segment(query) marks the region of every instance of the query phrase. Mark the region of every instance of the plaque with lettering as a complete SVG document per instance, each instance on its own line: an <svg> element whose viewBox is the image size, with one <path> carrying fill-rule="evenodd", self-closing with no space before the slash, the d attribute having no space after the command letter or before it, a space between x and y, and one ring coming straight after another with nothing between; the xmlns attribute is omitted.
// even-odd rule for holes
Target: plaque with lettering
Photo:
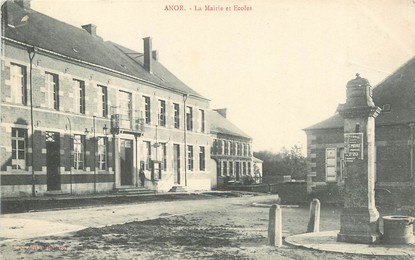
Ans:
<svg viewBox="0 0 415 260"><path fill-rule="evenodd" d="M344 160L347 163L353 162L356 158L361 159L363 159L363 133L345 133L344 135L346 147L345 148Z"/></svg>

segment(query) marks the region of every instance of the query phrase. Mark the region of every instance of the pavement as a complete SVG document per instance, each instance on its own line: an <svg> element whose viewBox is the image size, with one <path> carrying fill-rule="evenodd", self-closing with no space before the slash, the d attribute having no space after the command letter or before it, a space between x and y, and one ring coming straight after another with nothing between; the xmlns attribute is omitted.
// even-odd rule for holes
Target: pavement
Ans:
<svg viewBox="0 0 415 260"><path fill-rule="evenodd" d="M305 234L294 235L286 238L285 241L289 244L300 247L321 251L336 252L341 253L356 254L376 256L406 256L415 257L415 244L394 245L380 244L354 244L336 241L337 235L339 231L325 231L325 232L303 233Z"/></svg>

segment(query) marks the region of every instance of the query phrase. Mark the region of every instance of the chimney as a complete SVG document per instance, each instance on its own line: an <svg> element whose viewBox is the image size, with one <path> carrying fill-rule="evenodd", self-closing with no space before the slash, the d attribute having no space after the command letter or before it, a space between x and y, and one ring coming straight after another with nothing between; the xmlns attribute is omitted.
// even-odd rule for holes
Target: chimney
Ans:
<svg viewBox="0 0 415 260"><path fill-rule="evenodd" d="M159 55L157 50L153 50L155 51L152 51L152 58L157 61L158 61L158 55Z"/></svg>
<svg viewBox="0 0 415 260"><path fill-rule="evenodd" d="M14 2L20 6L25 10L28 11L26 10L31 10L31 5L30 0L14 0Z"/></svg>
<svg viewBox="0 0 415 260"><path fill-rule="evenodd" d="M225 118L227 117L227 108L224 108L220 109L215 109L213 110L219 113L219 114Z"/></svg>
<svg viewBox="0 0 415 260"><path fill-rule="evenodd" d="M145 37L147 38L143 38L144 42L144 69L149 72L151 72L152 67L151 62L152 64L152 41L151 37Z"/></svg>
<svg viewBox="0 0 415 260"><path fill-rule="evenodd" d="M82 25L81 27L86 30L89 34L93 36L97 36L96 32L97 28L97 26L93 24L85 24L87 25Z"/></svg>

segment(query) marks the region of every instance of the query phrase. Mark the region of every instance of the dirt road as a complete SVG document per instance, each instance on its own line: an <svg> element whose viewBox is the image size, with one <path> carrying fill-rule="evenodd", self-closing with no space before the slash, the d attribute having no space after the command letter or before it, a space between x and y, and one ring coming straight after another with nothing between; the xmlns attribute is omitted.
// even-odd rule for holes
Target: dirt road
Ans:
<svg viewBox="0 0 415 260"><path fill-rule="evenodd" d="M216 259L371 259L371 257L330 253L301 249L287 245L280 248L275 248L267 245L267 229L269 208L252 206L252 203L270 204L276 200L274 196L248 197L190 201L111 206L74 210L55 211L6 215L10 217L50 221L50 223L57 223L90 227L80 231L65 235L59 235L8 242L3 244L0 249L3 259L56 259L60 258L73 259ZM283 208L283 236L305 232L308 219L308 207L300 208ZM335 230L339 228L339 210L335 208L325 208L323 205L321 215L321 230Z"/></svg>

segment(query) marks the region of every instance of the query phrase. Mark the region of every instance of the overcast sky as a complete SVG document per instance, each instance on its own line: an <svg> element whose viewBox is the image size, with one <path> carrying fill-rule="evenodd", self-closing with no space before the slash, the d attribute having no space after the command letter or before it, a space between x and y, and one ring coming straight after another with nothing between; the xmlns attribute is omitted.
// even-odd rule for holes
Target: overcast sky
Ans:
<svg viewBox="0 0 415 260"><path fill-rule="evenodd" d="M287 0L274 1L270 0L108 0L32 0L32 8L53 17L75 26L91 23L97 25L97 33L106 40L110 40L141 52L143 48L142 38L149 36L153 37L153 48L159 51L159 61L190 87L211 100L211 108L228 108L228 118L254 139L254 151L264 150L279 151L281 147L299 144L306 148L306 137L302 129L318 122L334 114L338 104L345 101L345 85L358 72L374 86L407 61L415 54L415 0L338 1L328 0L303 1ZM251 7L253 11L194 11L196 5L204 9L206 5L231 7L235 5ZM165 5L182 4L186 11L165 11Z"/></svg>

